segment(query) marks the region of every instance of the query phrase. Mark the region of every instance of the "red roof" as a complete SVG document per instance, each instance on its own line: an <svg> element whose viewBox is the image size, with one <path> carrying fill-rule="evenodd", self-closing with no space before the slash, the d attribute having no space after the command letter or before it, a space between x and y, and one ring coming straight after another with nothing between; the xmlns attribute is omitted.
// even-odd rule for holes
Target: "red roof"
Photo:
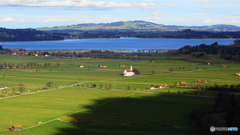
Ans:
<svg viewBox="0 0 240 135"><path fill-rule="evenodd" d="M22 128L22 126L20 125L15 125L12 127L17 128Z"/></svg>
<svg viewBox="0 0 240 135"><path fill-rule="evenodd" d="M134 72L132 70L128 69L126 69L126 72Z"/></svg>
<svg viewBox="0 0 240 135"><path fill-rule="evenodd" d="M79 58L86 59L90 57L88 57L81 57Z"/></svg>

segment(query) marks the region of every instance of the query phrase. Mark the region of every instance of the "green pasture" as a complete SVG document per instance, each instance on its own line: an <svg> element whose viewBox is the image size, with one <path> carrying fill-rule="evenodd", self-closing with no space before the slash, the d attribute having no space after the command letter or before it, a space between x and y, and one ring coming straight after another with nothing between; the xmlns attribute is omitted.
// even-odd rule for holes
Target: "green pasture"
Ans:
<svg viewBox="0 0 240 135"><path fill-rule="evenodd" d="M197 129L192 121L188 117L191 110L197 108L213 103L214 98L210 97L203 97L202 95L212 96L216 92L210 91L175 88L169 88L150 90L146 88L152 85L156 85L167 84L172 85L185 80L189 85L239 84L240 77L233 74L240 71L240 65L237 63L225 63L223 67L222 64L205 65L201 63L192 63L180 60L155 60L151 63L149 60L133 61L130 59L65 59L43 58L28 56L22 56L0 55L0 65L5 64L24 67L34 62L39 64L28 69L0 69L0 87L8 87L6 91L0 90L0 98L17 95L21 96L0 99L0 120L0 131L4 131L12 125L22 125L25 129L21 132L0 132L0 134L7 135L29 135L67 135L68 131L72 134L101 135L144 135L149 134L154 135L158 135L160 132L164 134L197 134ZM122 76L124 70L132 66L139 70L141 74L137 77L126 77ZM208 80L208 84L197 84L193 82L197 79ZM52 88L59 88L54 90L47 90L46 85L50 80L53 84ZM19 84L24 84L25 90L22 94L19 91ZM47 122L51 122L27 129L29 127L34 126L39 122ZM69 122L74 119L80 122L74 125ZM191 93L191 96L174 94L179 93ZM107 65L106 69L99 67L100 64ZM172 128L171 125L176 125L182 128ZM97 88L90 88L94 83ZM79 65L84 65L84 68L79 68ZM161 93L175 93L172 95ZM125 67L120 67L117 65L125 65ZM55 120L59 118L64 121ZM111 85L110 89L106 88ZM170 125L170 127L165 126Z"/></svg>
<svg viewBox="0 0 240 135"><path fill-rule="evenodd" d="M67 88L69 89L61 89L52 91L44 92L40 92L36 94L32 94L5 99L1 99L0 102L1 110L0 115L2 122L0 122L0 129L3 130L12 125L20 124L24 126L24 127L28 127L34 125L38 122L42 122L57 118L63 115L66 115L72 112L84 109L84 106L93 104L94 102L93 100L110 97L120 97L130 94L128 93L119 92L101 91L93 90L73 89Z"/></svg>
<svg viewBox="0 0 240 135"><path fill-rule="evenodd" d="M221 64L205 65L201 63L192 63L180 60L154 60L154 62L150 62L149 60L133 61L130 59L63 59L43 58L28 56L22 56L0 55L0 64L17 65L27 65L27 63L35 62L41 66L30 67L30 69L0 69L0 87L8 87L9 93L8 91L9 96L13 90L17 91L20 83L24 83L26 90L23 92L30 92L42 90L50 80L52 82L54 87L66 86L79 83L85 87L93 84L97 84L97 89L101 85L105 86L111 84L113 89L126 90L130 87L133 90L146 90L147 86L153 85L170 84L170 85L184 81L194 85L194 81L197 79L203 80L207 80L209 84L238 84L240 81L240 77L233 74L240 71L240 66L236 63L226 63L224 68ZM140 77L123 77L122 75L124 70L132 66L140 71ZM107 68L99 68L99 64L107 65ZM44 66L45 63L50 63L50 66ZM84 65L84 68L79 68L79 65ZM117 65L123 65L126 67L120 67ZM197 84L201 86L205 84Z"/></svg>
<svg viewBox="0 0 240 135"><path fill-rule="evenodd" d="M213 102L213 98L179 96L175 95L163 95L143 93L122 92L118 91L98 90L88 89L66 88L57 90L43 92L0 100L1 104L0 105L1 109L0 116L1 121L0 124L0 131L5 131L9 127L13 125L22 125L25 129L20 132L1 132L1 134L6 135L16 134L22 135L26 134L41 135L56 135L81 133L86 135L91 134L95 135L104 134L108 135L113 134L121 135L122 134L159 134L160 132L174 134L180 132L183 134L193 134L197 133L196 127L192 126L194 123L188 117L188 115L193 108L197 108ZM54 120L54 121L28 129L28 127L34 126L39 122L46 122L50 120ZM179 128L165 127L169 125L176 125L184 128ZM74 125L69 122L74 119L80 122ZM54 119L59 118L64 121L62 122ZM159 125L166 125L164 127L159 128ZM81 111L77 113L73 112Z"/></svg>

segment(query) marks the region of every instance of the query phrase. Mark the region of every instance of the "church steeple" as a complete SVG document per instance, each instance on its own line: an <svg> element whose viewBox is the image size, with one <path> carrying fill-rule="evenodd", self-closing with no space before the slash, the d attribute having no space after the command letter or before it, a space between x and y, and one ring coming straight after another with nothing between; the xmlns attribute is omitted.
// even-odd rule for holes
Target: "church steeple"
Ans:
<svg viewBox="0 0 240 135"><path fill-rule="evenodd" d="M130 67L130 70L134 70L132 68L132 64Z"/></svg>

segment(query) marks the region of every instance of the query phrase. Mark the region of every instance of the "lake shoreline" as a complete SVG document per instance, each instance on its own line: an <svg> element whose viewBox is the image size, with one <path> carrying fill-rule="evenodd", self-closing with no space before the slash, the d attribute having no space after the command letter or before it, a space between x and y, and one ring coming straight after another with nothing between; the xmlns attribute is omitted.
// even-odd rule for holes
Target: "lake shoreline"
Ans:
<svg viewBox="0 0 240 135"><path fill-rule="evenodd" d="M190 46L194 46L203 44L210 45L216 42L220 45L231 45L235 39L150 39L140 38L142 39L136 38L124 38L120 39L71 39L52 41L38 41L30 42L32 41L26 42L0 42L0 45L5 49L9 48L13 49L15 48L27 50L55 50L60 51L73 50L77 51L88 50L124 50L128 51L135 50L141 50L148 49L146 50L157 49L178 49L187 45Z"/></svg>
<svg viewBox="0 0 240 135"><path fill-rule="evenodd" d="M74 39L68 38L70 39L56 40L42 40L26 41L0 41L0 43L4 43L19 42L46 42L50 41L48 42L54 41L52 42L56 41L60 41L73 40L87 40L102 39L173 39L171 40L177 39L181 40L181 39L185 40L183 39L188 40L206 40L210 39L208 40L214 39L219 40L234 39L236 40L240 38L146 38L130 37L121 37L119 38L80 38Z"/></svg>
<svg viewBox="0 0 240 135"><path fill-rule="evenodd" d="M89 53L93 51L96 51L110 53L122 53L135 52L144 53L142 52L146 53L150 51L151 52L157 52L155 51L162 52L175 51L179 49L118 49L106 50L100 49L102 50L96 49L82 49L80 50L26 50L29 51L35 52L34 51L41 53L45 52L54 53L64 52L65 53Z"/></svg>

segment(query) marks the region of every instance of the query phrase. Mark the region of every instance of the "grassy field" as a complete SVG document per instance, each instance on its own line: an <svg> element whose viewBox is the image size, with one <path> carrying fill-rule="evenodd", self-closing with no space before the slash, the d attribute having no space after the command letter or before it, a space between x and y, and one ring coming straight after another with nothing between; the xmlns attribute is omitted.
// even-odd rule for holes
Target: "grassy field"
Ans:
<svg viewBox="0 0 240 135"><path fill-rule="evenodd" d="M197 129L192 121L187 117L192 109L214 103L214 97L203 97L215 95L214 91L178 88L169 88L150 90L146 88L151 85L157 85L166 84L173 85L182 81L186 81L190 85L197 85L193 82L197 79L208 80L208 84L196 84L200 85L227 84L239 84L240 77L233 75L240 70L240 65L236 63L228 63L224 68L222 64L206 65L200 63L191 63L180 60L156 60L150 63L149 60L135 61L123 59L62 59L42 58L26 56L20 56L0 55L0 64L5 64L23 67L33 61L40 65L26 69L0 69L0 87L8 87L7 90L1 90L0 97L0 119L0 134L7 135L15 134L18 135L65 135L70 134L113 135L152 135L161 133L166 134L198 134ZM124 70L132 66L141 72L140 77L126 77L122 76ZM19 124L25 128L22 132L1 132L7 130L10 126ZM22 94L19 91L19 83L24 84L25 89ZM54 84L51 88L46 88L46 84L50 81ZM101 64L108 65L104 69L97 66ZM80 123L74 124L69 122L76 119ZM191 95L182 95L182 93L191 93ZM94 83L97 88L90 88ZM119 67L119 65L124 63L125 67ZM78 65L84 65L84 68L79 68ZM37 125L38 122L43 122L43 125ZM47 66L44 66L46 62L51 64ZM111 89L106 88L111 84ZM176 94L180 92L180 95Z"/></svg>
<svg viewBox="0 0 240 135"><path fill-rule="evenodd" d="M26 134L31 133L36 135L45 134L43 135L60 134L69 134L66 131L76 128L77 132L81 133L90 134L128 134L132 132L135 134L142 134L147 133L152 134L156 134L162 131L173 133L181 132L188 134L197 133L192 121L188 119L188 115L193 108L197 108L213 102L213 98L180 96L172 95L165 95L142 93L125 92L102 90L91 90L71 88L65 88L65 89L49 91L6 99L1 99L1 112L0 119L5 122L0 123L1 130L5 130L10 126L19 124L26 128L21 132L14 132L14 134ZM27 128L37 125L38 122L46 122L53 119L54 121L29 129ZM80 122L74 125L69 124L72 119ZM175 128L172 132L172 126L176 125L183 128ZM49 125L52 129L50 130L40 130L46 127L48 129ZM13 134L13 132L4 132L0 134ZM164 125L166 126L159 129L160 125ZM61 122L57 122L57 118L61 119ZM54 123L58 123L56 127L54 127ZM61 126L63 125L69 125L67 126ZM126 131L122 129L128 129Z"/></svg>

